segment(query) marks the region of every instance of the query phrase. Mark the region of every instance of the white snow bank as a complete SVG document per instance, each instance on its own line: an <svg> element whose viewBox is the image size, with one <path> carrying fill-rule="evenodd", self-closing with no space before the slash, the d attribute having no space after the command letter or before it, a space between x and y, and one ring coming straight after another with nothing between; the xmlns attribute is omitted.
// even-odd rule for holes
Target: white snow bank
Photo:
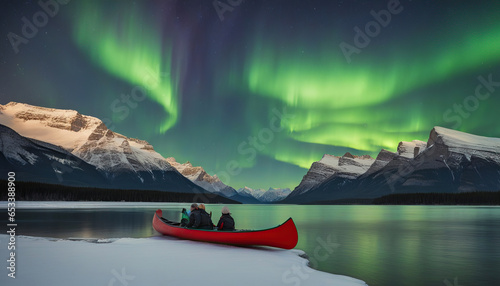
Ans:
<svg viewBox="0 0 500 286"><path fill-rule="evenodd" d="M428 143L423 141L417 140L410 141L412 142L401 141L398 146L397 149L398 154L401 156L412 159L415 157L415 148L419 148L417 154L421 152L426 148L427 144Z"/></svg>
<svg viewBox="0 0 500 286"><path fill-rule="evenodd" d="M434 130L437 135L437 138L431 138L429 139L440 140L449 147L451 151L456 151L468 155L469 160L472 154L478 155L480 156L482 151L494 154L498 156L500 148L500 138L496 138L480 136L466 133L441 127L435 126ZM435 142L429 142L432 144Z"/></svg>
<svg viewBox="0 0 500 286"><path fill-rule="evenodd" d="M375 159L371 158L360 158L362 157L348 158L347 164L345 161L342 164L341 161L342 157L325 154L319 162L328 166L332 168L335 172L342 173L346 175L351 175L355 177L365 173L370 167L374 163Z"/></svg>
<svg viewBox="0 0 500 286"><path fill-rule="evenodd" d="M478 148L476 147L495 148L497 151L500 147L500 138L487 137L476 135L471 134L463 132L436 126L434 128L437 134L441 136L443 141L448 144L454 146L464 146Z"/></svg>
<svg viewBox="0 0 500 286"><path fill-rule="evenodd" d="M16 242L16 279L7 276L8 271L4 266L0 278L0 285L48 285L52 286L63 285L117 285L122 286L145 285L275 285L323 285L352 286L367 285L362 281L344 276L330 274L314 270L306 266L307 260L299 256L304 253L299 250L284 250L265 248L246 248L181 240L165 237L156 237L136 239L126 238L112 240L74 241L22 236L18 236ZM9 236L0 234L0 257L8 259L7 243ZM3 265L7 265L4 259Z"/></svg>

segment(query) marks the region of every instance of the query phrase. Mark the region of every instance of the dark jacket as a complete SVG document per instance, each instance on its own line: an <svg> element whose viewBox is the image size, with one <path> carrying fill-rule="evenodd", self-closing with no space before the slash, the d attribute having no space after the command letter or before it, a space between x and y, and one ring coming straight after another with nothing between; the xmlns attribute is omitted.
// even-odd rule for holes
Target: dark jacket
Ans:
<svg viewBox="0 0 500 286"><path fill-rule="evenodd" d="M209 229L213 229L213 224L209 215L205 210L200 209L196 209L191 212L191 213L188 225L187 226L188 228Z"/></svg>
<svg viewBox="0 0 500 286"><path fill-rule="evenodd" d="M230 214L223 214L220 219L218 223L217 228L219 230L230 231L235 230L235 225L234 220L231 216Z"/></svg>
<svg viewBox="0 0 500 286"><path fill-rule="evenodd" d="M199 228L213 230L214 225L211 219L211 217L205 210L201 209L200 212L201 218L201 222Z"/></svg>
<svg viewBox="0 0 500 286"><path fill-rule="evenodd" d="M181 214L182 212L180 226L182 227L186 227L189 222L189 215L187 213L186 209L183 208Z"/></svg>
<svg viewBox="0 0 500 286"><path fill-rule="evenodd" d="M187 225L188 228L197 228L199 225L201 221L201 217L199 208L194 210L192 210L189 217L189 222Z"/></svg>

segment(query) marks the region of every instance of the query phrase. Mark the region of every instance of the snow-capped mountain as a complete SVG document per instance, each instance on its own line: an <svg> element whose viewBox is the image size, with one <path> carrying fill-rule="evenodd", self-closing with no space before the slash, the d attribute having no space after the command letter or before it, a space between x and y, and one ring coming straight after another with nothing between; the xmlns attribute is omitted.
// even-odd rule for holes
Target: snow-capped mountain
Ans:
<svg viewBox="0 0 500 286"><path fill-rule="evenodd" d="M194 183L210 192L224 196L231 199L245 203L269 203L281 200L283 199L291 193L290 189L275 189L271 188L267 191L263 189L256 189L256 190L246 187L236 190L233 188L224 184L216 175L211 176L200 166L195 167L189 162L184 163L182 164L177 162L172 156L166 159L172 167L176 168L179 172Z"/></svg>
<svg viewBox="0 0 500 286"><path fill-rule="evenodd" d="M23 136L59 146L85 162L95 167L115 188L134 188L168 190L180 192L205 192L205 190L196 185L181 175L146 141L127 137L109 130L102 121L97 118L80 114L76 111L39 107L21 103L12 102L5 105L0 105L0 123L11 128Z"/></svg>
<svg viewBox="0 0 500 286"><path fill-rule="evenodd" d="M313 163L311 167L303 178L300 184L293 190L293 196L299 195L307 192L311 189L317 186L334 175L344 178L351 179L355 178L364 173L368 170L375 160L370 155L354 156L348 152L341 157L325 154L321 160Z"/></svg>
<svg viewBox="0 0 500 286"><path fill-rule="evenodd" d="M279 189L272 188L270 188L262 194L258 199L262 202L264 202L268 203L273 202L280 201L287 197L291 192L292 191L288 188L283 189L277 188Z"/></svg>
<svg viewBox="0 0 500 286"><path fill-rule="evenodd" d="M250 197L255 199L262 203L270 203L280 201L289 195L292 191L288 188L284 189L276 188L269 188L267 191L263 189L252 189L248 187L244 187L237 190L238 194L245 197Z"/></svg>
<svg viewBox="0 0 500 286"><path fill-rule="evenodd" d="M263 189L253 189L246 186L237 190L237 193L243 196L250 197L257 199L266 191Z"/></svg>
<svg viewBox="0 0 500 286"><path fill-rule="evenodd" d="M108 129L102 121L95 117L83 115L73 110L67 110L39 107L21 103L12 102L5 105L0 105L0 123L12 128L30 142L36 142L41 146L46 145L50 148L56 148L78 161L86 164L102 177L101 181L105 187L148 189L204 193L209 192L246 203L261 203L252 196L241 195L233 188L224 184L216 175L211 176L201 167L193 167L189 162L182 164L178 163L174 158L163 158L148 142L119 134ZM21 148L16 155L9 150L7 155L11 161L16 159L31 162L34 157ZM67 184L65 181L56 183ZM12 167L5 162L6 167Z"/></svg>
<svg viewBox="0 0 500 286"><path fill-rule="evenodd" d="M435 126L430 133L428 141L425 145L421 141L403 142L399 144L397 154L383 149L366 172L354 178L339 177L334 175L317 185L304 192L298 193L294 192L283 201L288 203L299 202L303 203L351 198L374 198L393 193L438 192L488 191L500 191L500 139L484 137Z"/></svg>
<svg viewBox="0 0 500 286"><path fill-rule="evenodd" d="M406 142L404 141L400 142L397 148L397 153L401 156L403 156L409 158L413 158L415 157L427 147L427 143L423 141L415 140L414 140L410 142Z"/></svg>
<svg viewBox="0 0 500 286"><path fill-rule="evenodd" d="M123 169L131 169L137 171L149 171L157 169L173 170L161 155L154 151L152 146L148 142L123 136L108 129L101 120L94 117L82 115L75 110L63 110L33 106L26 104L12 102L0 107L0 123L13 129L23 136L50 143L63 148L87 162L106 172L114 172Z"/></svg>
<svg viewBox="0 0 500 286"><path fill-rule="evenodd" d="M500 138L493 138L475 135L440 127L435 127L431 132L427 145L428 149L432 148L443 149L450 153L447 155L462 154L470 161L473 157L479 157L484 159L489 158L497 162L500 162Z"/></svg>
<svg viewBox="0 0 500 286"><path fill-rule="evenodd" d="M185 163L181 164L176 161L174 157L170 157L166 159L168 163L183 175L194 183L208 191L214 193L220 194L226 197L232 197L238 194L235 189L231 187L224 184L216 175L212 176L207 173L202 167L193 167L189 161Z"/></svg>
<svg viewBox="0 0 500 286"><path fill-rule="evenodd" d="M375 160L370 167L363 175L364 176L374 173L378 171L384 167L395 157L399 155L398 153L391 152L387 150L383 149L382 149L377 156Z"/></svg>
<svg viewBox="0 0 500 286"><path fill-rule="evenodd" d="M8 172L15 172L17 180L32 181L57 184L64 182L66 185L79 186L91 185L96 186L105 186L106 182L105 178L99 173L95 167L83 161L60 147L47 143L23 137L13 130L3 125L0 125L0 171L5 174Z"/></svg>

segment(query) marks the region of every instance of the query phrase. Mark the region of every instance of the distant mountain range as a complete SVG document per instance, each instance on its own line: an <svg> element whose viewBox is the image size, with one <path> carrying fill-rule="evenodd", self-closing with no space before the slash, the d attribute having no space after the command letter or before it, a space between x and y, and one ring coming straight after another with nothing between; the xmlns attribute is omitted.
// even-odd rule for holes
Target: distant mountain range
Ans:
<svg viewBox="0 0 500 286"><path fill-rule="evenodd" d="M314 203L324 201L332 201L346 199L375 198L394 193L408 193L427 192L450 193L478 191L500 191L500 139L473 135L440 127L434 127L431 132L427 143L422 141L400 142L396 153L385 150L381 150L376 159L366 156L357 157L347 153L341 157L326 155L319 161L313 164L301 182L288 197L284 199L282 203Z"/></svg>
<svg viewBox="0 0 500 286"><path fill-rule="evenodd" d="M262 203L268 203L280 201L287 197L292 191L288 188L283 189L279 188L269 188L267 191L263 189L257 189L255 190L248 187L237 189L237 193L243 196L253 198L257 200Z"/></svg>
<svg viewBox="0 0 500 286"><path fill-rule="evenodd" d="M244 203L250 203L254 204L265 203L270 203L282 200L291 193L291 189L278 189L270 188L266 191L262 189L254 190L247 187L236 190L233 188L224 184L216 175L210 176L201 166L193 167L190 162L180 164L172 157L166 158L166 160L183 175L194 183L212 193L218 194L231 199Z"/></svg>
<svg viewBox="0 0 500 286"><path fill-rule="evenodd" d="M26 104L12 102L0 107L0 170L4 172L15 171L19 180L74 186L127 189L156 190L205 195L218 195L245 203L311 203L350 199L369 199L395 193L433 192L450 193L477 191L500 191L500 139L473 135L440 127L433 128L427 141L400 142L395 153L382 149L375 159L368 155L358 156L347 153L342 156L324 155L320 161L314 162L298 186L292 191L288 189L252 189L247 187L236 190L225 184L215 175L210 175L201 167L195 167L189 162L181 164L172 157L164 158L146 141L128 137L109 130L102 121L94 117L82 115L76 111L38 107Z"/></svg>
<svg viewBox="0 0 500 286"><path fill-rule="evenodd" d="M224 184L216 175L211 176L201 167L193 167L189 162L181 164L171 157L166 159L156 152L148 142L119 134L108 129L102 121L97 118L80 114L76 111L39 107L21 103L12 102L0 107L0 169L5 172L14 171L18 174L18 180L52 183L71 186L85 186L107 188L156 190L186 193L217 194L243 203L259 203L282 199L284 196L276 195L277 191L273 190L261 200L253 196L241 195L233 188Z"/></svg>
<svg viewBox="0 0 500 286"><path fill-rule="evenodd" d="M269 189L269 192L261 191L263 192L258 194L252 191L246 192L241 192L242 189L238 190L224 184L216 175L212 176L207 173L201 166L193 167L191 163L187 162L182 164L179 163L172 157L165 159L183 175L194 183L212 193L218 194L231 199L244 203L250 203L254 204L275 202L281 200L287 196L291 191L287 189L283 191L280 189Z"/></svg>

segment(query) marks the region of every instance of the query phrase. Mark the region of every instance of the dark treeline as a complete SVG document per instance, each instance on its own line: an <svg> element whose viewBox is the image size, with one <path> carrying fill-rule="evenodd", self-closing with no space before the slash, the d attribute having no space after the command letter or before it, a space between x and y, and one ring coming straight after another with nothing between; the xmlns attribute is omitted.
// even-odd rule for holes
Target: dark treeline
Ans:
<svg viewBox="0 0 500 286"><path fill-rule="evenodd" d="M374 199L372 204L389 205L500 205L500 191L498 192L477 192L455 193L423 193L401 194L393 194Z"/></svg>
<svg viewBox="0 0 500 286"><path fill-rule="evenodd" d="M318 201L305 204L316 205L370 205L372 204L374 199L357 199L353 198L355 199L342 199L334 200L322 201Z"/></svg>
<svg viewBox="0 0 500 286"><path fill-rule="evenodd" d="M15 181L15 197L16 201L119 201L142 202L192 202L237 204L240 203L218 195L208 193L208 195L192 193L183 193L159 191L143 190L105 189L101 188L73 187L59 185L34 182L23 182ZM7 186L7 181L1 180L1 185L5 187L0 196L0 201L6 201L8 197Z"/></svg>

